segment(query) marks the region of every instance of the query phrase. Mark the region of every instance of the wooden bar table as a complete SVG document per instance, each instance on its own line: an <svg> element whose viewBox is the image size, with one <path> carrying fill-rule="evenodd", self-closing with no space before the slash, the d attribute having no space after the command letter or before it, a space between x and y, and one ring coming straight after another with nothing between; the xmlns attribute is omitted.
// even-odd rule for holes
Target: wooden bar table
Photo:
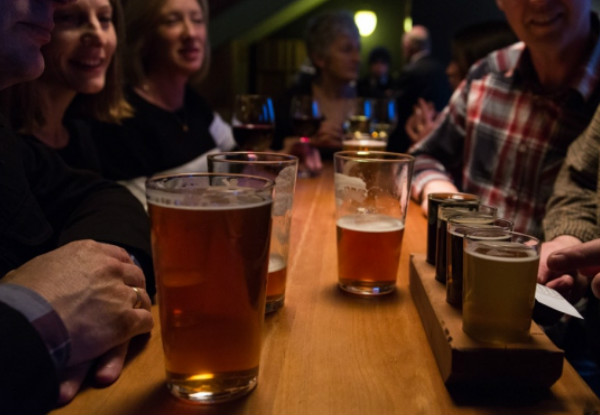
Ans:
<svg viewBox="0 0 600 415"><path fill-rule="evenodd" d="M458 397L450 393L443 382L418 313L409 291L409 262L411 253L424 253L426 248L426 220L416 204L411 204L408 211L396 292L380 298L357 298L343 293L337 288L336 237L332 165L327 163L320 177L298 180L294 204L286 299L284 307L266 318L258 387L248 396L233 402L211 406L190 405L173 398L164 385L165 377L157 307L153 309L156 325L150 336L133 342L126 366L117 382L106 388L85 387L71 403L53 411L53 415L80 414L216 414L339 415L532 413L547 414L591 414L600 411L600 401L565 360L562 377L541 396L515 400L505 398L493 399L464 395Z"/></svg>

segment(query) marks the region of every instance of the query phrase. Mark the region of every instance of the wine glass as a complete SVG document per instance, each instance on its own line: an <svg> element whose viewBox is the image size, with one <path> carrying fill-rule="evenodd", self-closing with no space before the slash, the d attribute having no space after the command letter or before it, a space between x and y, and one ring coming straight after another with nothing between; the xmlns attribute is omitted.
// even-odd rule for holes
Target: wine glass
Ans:
<svg viewBox="0 0 600 415"><path fill-rule="evenodd" d="M318 103L311 95L298 95L292 97L290 105L290 112L292 128L294 135L300 138L292 147L291 152L299 158L298 177L314 177L319 175L322 169L322 165L319 151L315 148L313 138L317 132L323 119Z"/></svg>
<svg viewBox="0 0 600 415"><path fill-rule="evenodd" d="M272 99L268 96L252 94L242 94L235 97L234 107L232 121L232 126L235 140L241 150L250 151L264 151L270 148L273 139L275 118Z"/></svg>
<svg viewBox="0 0 600 415"><path fill-rule="evenodd" d="M292 123L292 127L294 135L300 137L300 141L309 141L315 135L319 128L320 124L323 119L318 103L309 95L298 95L292 97L290 108L290 112Z"/></svg>

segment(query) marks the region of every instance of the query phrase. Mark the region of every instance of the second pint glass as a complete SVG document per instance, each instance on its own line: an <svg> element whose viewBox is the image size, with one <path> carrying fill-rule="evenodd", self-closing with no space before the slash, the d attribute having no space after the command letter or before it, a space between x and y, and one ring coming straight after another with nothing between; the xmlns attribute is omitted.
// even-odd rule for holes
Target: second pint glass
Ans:
<svg viewBox="0 0 600 415"><path fill-rule="evenodd" d="M408 155L382 152L361 152L344 151L334 154L336 215L337 219L338 284L341 289L350 293L368 296L382 295L392 292L395 288L413 167L414 158Z"/></svg>
<svg viewBox="0 0 600 415"><path fill-rule="evenodd" d="M288 265L289 241L293 202L298 165L298 158L292 155L262 152L225 152L208 155L208 163L209 171L220 173L241 173L254 175L271 179L275 182L272 216L272 231L267 282L267 293L266 312L271 313L282 307L284 303Z"/></svg>
<svg viewBox="0 0 600 415"><path fill-rule="evenodd" d="M154 267L156 275L162 338L167 376L167 385L173 395L190 402L211 403L230 400L248 393L256 385L260 358L270 235L273 181L259 177L239 175L197 174L158 175L147 181L146 190L152 229L152 244Z"/></svg>

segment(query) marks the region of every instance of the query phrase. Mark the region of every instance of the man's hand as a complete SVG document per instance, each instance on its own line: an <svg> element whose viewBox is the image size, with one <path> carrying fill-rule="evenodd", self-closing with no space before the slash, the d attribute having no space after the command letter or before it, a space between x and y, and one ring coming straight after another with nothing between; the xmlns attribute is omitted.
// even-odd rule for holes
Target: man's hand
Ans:
<svg viewBox="0 0 600 415"><path fill-rule="evenodd" d="M326 119L320 123L320 127L312 141L313 145L318 148L333 149L341 149L344 136L344 131L341 125Z"/></svg>
<svg viewBox="0 0 600 415"><path fill-rule="evenodd" d="M560 250L556 250L547 256L546 264L550 273L555 275L568 274L576 274L587 283L591 282L592 290L595 296L600 298L600 239L596 239L591 241L570 246Z"/></svg>
<svg viewBox="0 0 600 415"><path fill-rule="evenodd" d="M454 184L449 181L443 180L432 180L425 185L422 192L422 196L421 207L424 215L427 216L428 214L428 195L431 193L455 193L459 191Z"/></svg>
<svg viewBox="0 0 600 415"><path fill-rule="evenodd" d="M417 104L413 106L413 112L406 122L405 126L405 130L410 139L413 144L419 142L429 134L434 129L434 122L437 115L436 111L432 102L429 102L419 97Z"/></svg>
<svg viewBox="0 0 600 415"><path fill-rule="evenodd" d="M4 281L24 286L38 293L48 301L63 321L71 339L71 354L68 366L73 367L100 357L116 347L125 344L134 336L148 332L152 329L153 323L150 311L151 301L144 289L145 285L144 275L139 267L134 265L127 252L119 247L87 240L74 242L35 258L7 274ZM139 308L133 308L139 296L132 287L138 287L141 303Z"/></svg>

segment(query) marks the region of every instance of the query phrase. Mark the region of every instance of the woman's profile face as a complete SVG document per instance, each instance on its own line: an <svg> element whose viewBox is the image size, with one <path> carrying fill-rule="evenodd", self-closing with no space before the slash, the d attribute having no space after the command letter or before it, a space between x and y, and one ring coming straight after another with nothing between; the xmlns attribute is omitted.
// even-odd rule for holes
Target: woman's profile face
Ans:
<svg viewBox="0 0 600 415"><path fill-rule="evenodd" d="M98 93L104 88L107 70L112 60L117 44L117 39L113 21L113 8L108 0L77 0L79 1L57 7L54 16L55 26L52 32L52 41L42 49L46 66L42 79L47 82L64 86L78 93Z"/></svg>
<svg viewBox="0 0 600 415"><path fill-rule="evenodd" d="M325 56L316 63L320 68L322 73L330 77L338 79L344 82L350 82L356 80L358 77L360 65L360 43L358 38L344 34L339 34L330 45Z"/></svg>
<svg viewBox="0 0 600 415"><path fill-rule="evenodd" d="M159 69L189 77L200 69L204 62L207 32L204 14L197 0L166 0L161 10L158 26L151 46L154 52L151 58L149 72Z"/></svg>

